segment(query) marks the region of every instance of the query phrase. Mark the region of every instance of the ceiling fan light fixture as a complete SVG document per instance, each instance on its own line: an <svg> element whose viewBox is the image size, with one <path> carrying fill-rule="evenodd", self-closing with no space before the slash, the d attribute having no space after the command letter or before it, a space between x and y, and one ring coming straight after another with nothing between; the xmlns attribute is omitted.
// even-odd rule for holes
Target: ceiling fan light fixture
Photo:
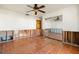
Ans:
<svg viewBox="0 0 79 59"><path fill-rule="evenodd" d="M34 7L32 7L29 5L27 6L34 9L30 11L27 12L35 11L34 12L36 16L38 12L45 13L45 11L39 9L45 8L44 7L46 6L42 5L38 7L38 4L34 4Z"/></svg>

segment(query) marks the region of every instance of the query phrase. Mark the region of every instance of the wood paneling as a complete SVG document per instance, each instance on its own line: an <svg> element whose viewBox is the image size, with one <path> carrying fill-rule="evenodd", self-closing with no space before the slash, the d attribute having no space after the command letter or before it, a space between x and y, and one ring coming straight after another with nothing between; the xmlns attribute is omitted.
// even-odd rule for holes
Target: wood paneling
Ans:
<svg viewBox="0 0 79 59"><path fill-rule="evenodd" d="M71 32L64 32L64 35L65 39L64 37L65 41L66 42L72 43L71 42Z"/></svg>
<svg viewBox="0 0 79 59"><path fill-rule="evenodd" d="M51 38L62 41L62 33L60 34L61 33L57 33L51 32L51 29L44 29L43 32L43 36L45 36Z"/></svg>
<svg viewBox="0 0 79 59"><path fill-rule="evenodd" d="M21 38L25 37L26 38L31 37L40 36L41 35L41 31L43 30L40 29L30 29L26 30L18 30L18 32L16 34L14 34L15 40L17 35L19 37L17 38ZM15 33L16 31L13 32Z"/></svg>
<svg viewBox="0 0 79 59"><path fill-rule="evenodd" d="M79 32L66 31L62 32L65 34L63 34L64 38L65 39L63 39L65 43L68 43L72 45L77 45L79 48Z"/></svg>
<svg viewBox="0 0 79 59"><path fill-rule="evenodd" d="M79 32L75 32L74 34L73 32L73 43L79 45Z"/></svg>

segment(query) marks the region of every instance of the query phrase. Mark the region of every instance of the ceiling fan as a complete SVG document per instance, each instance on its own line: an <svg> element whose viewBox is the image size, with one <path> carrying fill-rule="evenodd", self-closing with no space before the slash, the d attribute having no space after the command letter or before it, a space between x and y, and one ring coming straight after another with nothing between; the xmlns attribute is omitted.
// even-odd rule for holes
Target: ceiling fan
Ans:
<svg viewBox="0 0 79 59"><path fill-rule="evenodd" d="M39 9L41 9L45 7L45 5L42 5L38 7L38 4L34 4L34 7L33 7L29 5L26 6L32 8L32 9L33 10L27 11L27 13L30 12L34 11L34 13L36 16L38 12L45 13L45 11ZM26 15L27 15L27 14L26 13Z"/></svg>

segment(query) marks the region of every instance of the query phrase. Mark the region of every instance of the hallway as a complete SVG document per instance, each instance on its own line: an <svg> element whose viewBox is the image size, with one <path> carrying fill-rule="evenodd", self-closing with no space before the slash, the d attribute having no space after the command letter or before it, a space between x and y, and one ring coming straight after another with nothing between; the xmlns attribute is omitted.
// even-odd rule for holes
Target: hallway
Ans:
<svg viewBox="0 0 79 59"><path fill-rule="evenodd" d="M11 54L16 54L14 53L19 54L27 54L25 53L30 54L78 54L79 52L79 48L68 45L64 45L59 41L54 40L52 39L41 37L35 37L31 38L26 38L12 41L12 42L3 43L2 45L0 42L1 52L1 53L5 53L6 55L6 53Z"/></svg>

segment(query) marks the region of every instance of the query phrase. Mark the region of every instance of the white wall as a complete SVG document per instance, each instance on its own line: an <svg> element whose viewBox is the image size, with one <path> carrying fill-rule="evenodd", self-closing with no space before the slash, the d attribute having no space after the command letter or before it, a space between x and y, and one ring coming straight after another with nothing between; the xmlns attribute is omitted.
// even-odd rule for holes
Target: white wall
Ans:
<svg viewBox="0 0 79 59"><path fill-rule="evenodd" d="M53 16L51 17L55 16L62 15L63 17L62 21L55 22L55 21L50 20L50 19L46 21L47 20L43 19L44 23L43 21L43 26L44 30L46 28L62 28L64 32L65 31L79 31L79 9L78 5L72 5L70 6L65 8L61 10L57 11L56 12L47 14L42 17L46 18L49 17Z"/></svg>
<svg viewBox="0 0 79 59"><path fill-rule="evenodd" d="M43 21L43 29L48 28L62 28L62 21L54 21L54 19L51 19L45 20L45 18L50 17L54 17L60 15L62 15L62 10L58 11L44 15L43 18L44 18Z"/></svg>
<svg viewBox="0 0 79 59"><path fill-rule="evenodd" d="M79 30L78 25L79 27L79 21L77 20L79 20L78 16L79 18L78 11L79 13L78 6L76 5L74 5L63 9L63 30L66 31L79 31L78 28Z"/></svg>
<svg viewBox="0 0 79 59"><path fill-rule="evenodd" d="M43 17L42 24L42 29L46 29L51 28L53 27L50 25L52 25L51 20L45 20Z"/></svg>
<svg viewBox="0 0 79 59"><path fill-rule="evenodd" d="M27 15L17 13L6 9L4 10L5 9L0 9L0 30L15 30L28 29L35 29L36 27L36 19L34 17L26 16Z"/></svg>

